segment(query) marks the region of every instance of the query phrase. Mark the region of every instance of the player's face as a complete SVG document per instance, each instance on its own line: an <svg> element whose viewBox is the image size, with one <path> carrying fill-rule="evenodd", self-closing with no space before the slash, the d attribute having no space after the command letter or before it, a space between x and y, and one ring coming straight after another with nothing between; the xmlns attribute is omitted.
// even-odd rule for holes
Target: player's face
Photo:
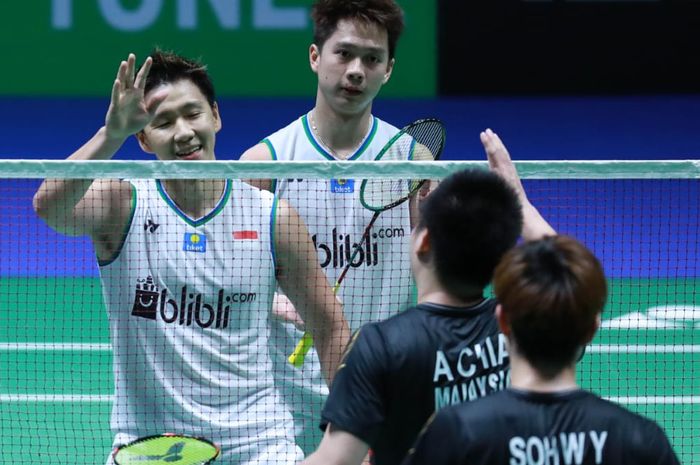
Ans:
<svg viewBox="0 0 700 465"><path fill-rule="evenodd" d="M167 86L168 90L168 96L158 107L153 119L138 136L142 148L149 153L153 153L161 160L215 160L214 148L215 144L215 136L221 127L221 122L216 104L212 107L197 86L189 80L184 79L172 83L166 84L151 91Z"/></svg>
<svg viewBox="0 0 700 465"><path fill-rule="evenodd" d="M390 78L394 61L389 59L387 30L373 23L368 24L351 20L340 20L334 33L330 36L321 49L313 44L310 49L310 62L312 70L318 75L318 98L325 100L329 107L341 114L356 114L366 110L381 88Z"/></svg>

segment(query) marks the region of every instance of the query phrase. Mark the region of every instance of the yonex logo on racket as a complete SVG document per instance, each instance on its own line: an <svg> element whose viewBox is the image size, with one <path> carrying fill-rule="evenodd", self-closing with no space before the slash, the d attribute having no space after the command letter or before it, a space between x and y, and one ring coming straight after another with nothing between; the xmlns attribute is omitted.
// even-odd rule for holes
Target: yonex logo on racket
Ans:
<svg viewBox="0 0 700 465"><path fill-rule="evenodd" d="M190 326L196 325L204 329L210 328L223 329L228 327L231 309L234 304L249 304L257 301L257 293L233 293L225 295L224 290L220 289L214 302L205 298L201 293L188 292L187 286L183 286L180 291L179 299L171 298L167 288L159 291L151 276L144 280L137 280L134 303L131 311L132 316L153 320L160 320L166 323Z"/></svg>

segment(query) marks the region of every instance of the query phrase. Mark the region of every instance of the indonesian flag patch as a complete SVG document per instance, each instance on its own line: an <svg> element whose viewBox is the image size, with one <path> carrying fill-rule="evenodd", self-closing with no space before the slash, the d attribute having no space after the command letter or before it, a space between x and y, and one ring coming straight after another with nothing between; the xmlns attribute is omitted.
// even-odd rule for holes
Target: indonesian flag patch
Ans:
<svg viewBox="0 0 700 465"><path fill-rule="evenodd" d="M234 240L254 240L258 239L258 232L253 230L243 230L241 231L235 231L233 232L233 236Z"/></svg>

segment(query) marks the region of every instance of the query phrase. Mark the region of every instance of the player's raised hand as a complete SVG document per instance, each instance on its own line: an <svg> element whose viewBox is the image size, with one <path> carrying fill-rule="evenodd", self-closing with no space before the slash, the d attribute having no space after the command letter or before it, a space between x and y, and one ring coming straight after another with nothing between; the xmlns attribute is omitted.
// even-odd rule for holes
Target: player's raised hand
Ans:
<svg viewBox="0 0 700 465"><path fill-rule="evenodd" d="M112 89L110 105L106 116L105 125L107 137L114 139L123 139L142 130L152 119L157 108L167 96L167 91L164 89L154 92L146 99L144 93L145 83L152 64L152 59L148 56L137 75L135 71L135 63L136 59L134 54L129 54L128 59L121 62Z"/></svg>
<svg viewBox="0 0 700 465"><path fill-rule="evenodd" d="M504 179L515 191L518 196L523 209L523 226L522 235L525 240L532 240L539 239L546 236L556 235L556 231L541 215L535 206L530 203L515 166L511 159L510 155L505 146L497 134L490 129L487 129L480 134L480 138L486 152L490 169Z"/></svg>
<svg viewBox="0 0 700 465"><path fill-rule="evenodd" d="M521 199L526 195L519 176L508 151L498 135L490 129L487 129L479 134L486 153L490 169L497 174L504 178L507 182L516 192Z"/></svg>

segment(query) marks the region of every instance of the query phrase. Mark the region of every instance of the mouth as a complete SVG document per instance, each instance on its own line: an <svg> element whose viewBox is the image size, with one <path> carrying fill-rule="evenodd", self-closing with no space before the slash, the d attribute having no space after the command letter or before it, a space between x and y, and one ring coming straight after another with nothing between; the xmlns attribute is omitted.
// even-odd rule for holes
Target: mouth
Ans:
<svg viewBox="0 0 700 465"><path fill-rule="evenodd" d="M186 159L184 160L195 158L198 156L202 149L201 144L196 146L189 147L182 149L178 150L175 154L178 159Z"/></svg>
<svg viewBox="0 0 700 465"><path fill-rule="evenodd" d="M349 95L353 96L357 96L362 94L364 92L360 89L355 87L351 87L347 86L341 88L343 92Z"/></svg>

